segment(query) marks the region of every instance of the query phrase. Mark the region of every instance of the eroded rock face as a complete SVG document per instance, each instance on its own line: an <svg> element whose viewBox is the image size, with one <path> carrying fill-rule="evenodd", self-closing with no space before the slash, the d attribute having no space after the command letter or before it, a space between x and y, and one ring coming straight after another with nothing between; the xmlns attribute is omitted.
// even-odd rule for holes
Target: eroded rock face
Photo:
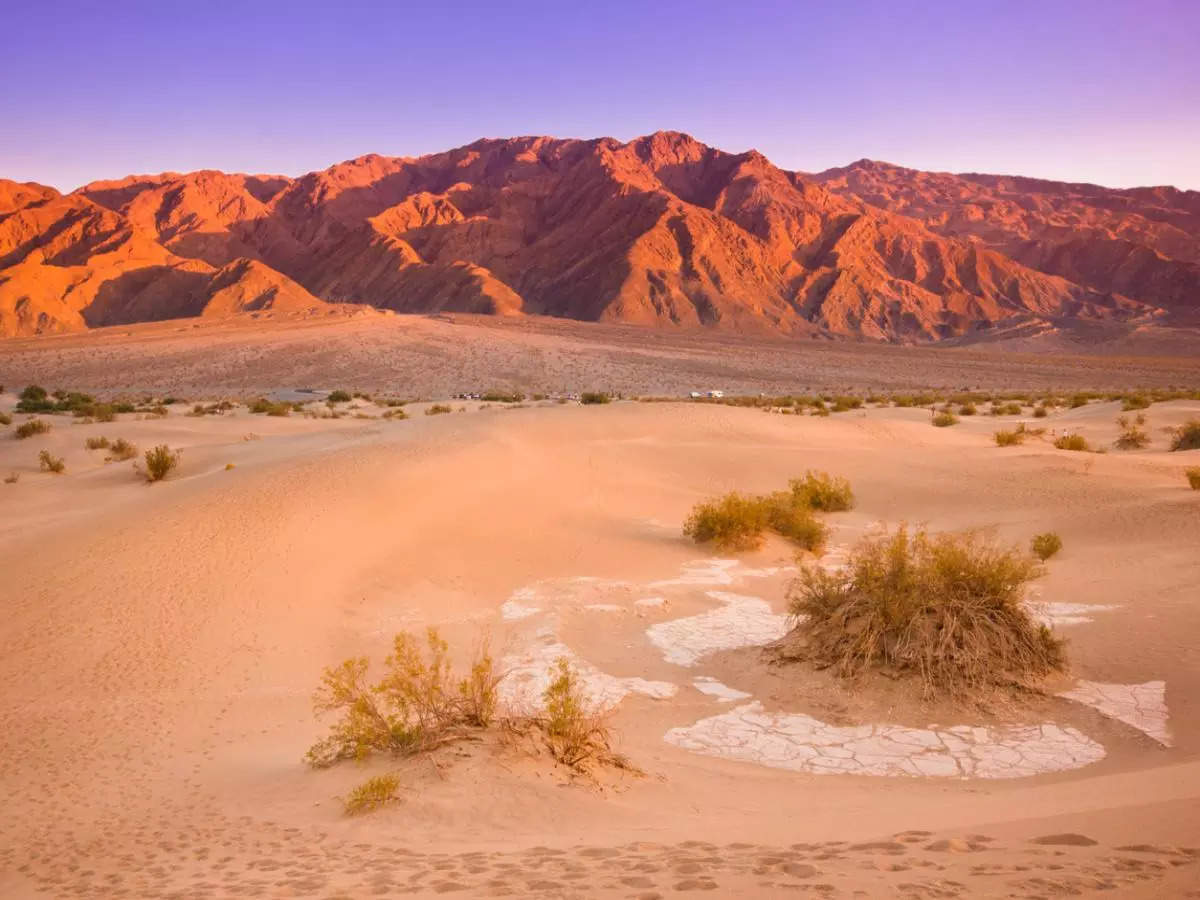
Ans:
<svg viewBox="0 0 1200 900"><path fill-rule="evenodd" d="M0 336L260 308L319 309L321 303L359 303L406 312L460 311L506 315L537 314L653 325L908 341L938 340L1002 326L1021 327L1053 320L1145 320L1196 313L1200 266L1200 200L1195 193L1164 189L1125 191L985 176L944 176L864 163L810 177L778 169L758 152L728 154L671 131L632 140L493 139L422 158L363 156L296 178L200 171L91 183L64 197L48 187L0 181ZM230 265L251 283L229 289ZM275 306L265 304L263 282L274 284Z"/></svg>

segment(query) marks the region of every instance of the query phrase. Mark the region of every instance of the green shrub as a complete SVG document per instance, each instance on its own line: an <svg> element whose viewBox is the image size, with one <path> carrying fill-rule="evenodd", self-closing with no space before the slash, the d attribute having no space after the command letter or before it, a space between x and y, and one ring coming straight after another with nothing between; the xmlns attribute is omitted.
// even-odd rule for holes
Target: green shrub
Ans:
<svg viewBox="0 0 1200 900"><path fill-rule="evenodd" d="M1058 449L1065 450L1086 452L1092 449L1087 440L1082 435L1063 435L1055 440L1053 446Z"/></svg>
<svg viewBox="0 0 1200 900"><path fill-rule="evenodd" d="M954 414L947 412L942 412L933 416L931 420L932 424L936 427L947 427L957 424L959 420Z"/></svg>
<svg viewBox="0 0 1200 900"><path fill-rule="evenodd" d="M354 788L344 802L344 812L350 816L372 811L399 800L398 794L400 779L395 773L371 777Z"/></svg>
<svg viewBox="0 0 1200 900"><path fill-rule="evenodd" d="M1122 410L1127 411L1139 410L1148 408L1151 404L1151 400L1142 394L1133 394L1126 396L1123 400Z"/></svg>
<svg viewBox="0 0 1200 900"><path fill-rule="evenodd" d="M51 399L45 389L37 385L28 385L18 396L17 411L33 413L40 412L54 412L56 405L55 401Z"/></svg>
<svg viewBox="0 0 1200 900"><path fill-rule="evenodd" d="M1190 486L1193 490L1200 490L1200 467L1190 467L1184 471Z"/></svg>
<svg viewBox="0 0 1200 900"><path fill-rule="evenodd" d="M396 634L383 677L375 686L367 682L369 663L365 657L353 658L323 671L321 684L314 697L314 709L318 715L334 712L341 716L331 727L329 735L310 748L304 759L313 767L325 767L344 759L363 759L376 751L402 756L433 749L442 744L470 737L472 729L488 727L496 711L497 687L502 676L496 676L486 644L482 644L473 658L469 676L456 680L448 660L448 645L432 627L426 633L426 650L423 654L416 640L407 633Z"/></svg>
<svg viewBox="0 0 1200 900"><path fill-rule="evenodd" d="M762 544L763 534L769 524L769 509L763 498L731 492L715 500L702 502L695 507L683 527L683 534L698 543L713 543L720 551L735 551L755 549Z"/></svg>
<svg viewBox="0 0 1200 900"><path fill-rule="evenodd" d="M1062 643L1032 619L1023 602L1024 587L1042 571L1033 559L1014 550L996 547L971 534L931 536L901 527L895 533L865 540L852 551L847 566L835 572L807 566L789 590L789 606L795 625L792 634L778 645L782 658L807 658L820 667L832 667L845 678L873 669L920 678L927 694L947 693L960 698L982 689L1030 685L1031 680L1065 668Z"/></svg>
<svg viewBox="0 0 1200 900"><path fill-rule="evenodd" d="M539 723L553 758L566 765L576 768L584 767L589 760L611 758L609 731L600 714L592 709L583 691L582 683L565 658L561 657L555 663L555 676L544 692L545 718Z"/></svg>
<svg viewBox="0 0 1200 900"><path fill-rule="evenodd" d="M452 412L450 405L440 404L434 404L425 409L425 415L432 415L447 414Z"/></svg>
<svg viewBox="0 0 1200 900"><path fill-rule="evenodd" d="M114 412L118 414L126 414L135 412L136 408L133 403L124 402L120 402L113 405Z"/></svg>
<svg viewBox="0 0 1200 900"><path fill-rule="evenodd" d="M1072 409L1082 407L1088 404L1091 395L1081 393L1073 395L1070 399L1069 406Z"/></svg>
<svg viewBox="0 0 1200 900"><path fill-rule="evenodd" d="M65 461L60 457L55 457L47 450L42 450L39 454L39 462L41 470L50 472L56 474L62 474L65 470Z"/></svg>
<svg viewBox="0 0 1200 900"><path fill-rule="evenodd" d="M793 495L800 504L814 510L828 512L845 511L853 508L855 500L851 485L847 479L831 476L827 473L808 470L802 478L789 480L789 486Z"/></svg>
<svg viewBox="0 0 1200 900"><path fill-rule="evenodd" d="M1062 549L1062 541L1059 535L1053 532L1037 534L1032 540L1031 545L1033 553L1040 559L1045 561L1057 554Z"/></svg>
<svg viewBox="0 0 1200 900"><path fill-rule="evenodd" d="M1200 420L1190 420L1181 426L1172 430L1170 451L1182 451L1200 449Z"/></svg>
<svg viewBox="0 0 1200 900"><path fill-rule="evenodd" d="M580 395L580 402L585 405L606 404L611 402L612 398L608 393L596 392L585 392Z"/></svg>
<svg viewBox="0 0 1200 900"><path fill-rule="evenodd" d="M1002 447L1018 445L1022 444L1027 432L1020 430L1000 430L993 433L993 437L996 444Z"/></svg>
<svg viewBox="0 0 1200 900"><path fill-rule="evenodd" d="M146 477L148 481L154 482L163 480L179 464L179 451L173 451L166 445L158 445L144 453L144 457L146 469Z"/></svg>
<svg viewBox="0 0 1200 900"><path fill-rule="evenodd" d="M17 427L14 432L15 439L26 439L35 435L47 433L51 430L50 424L40 419L32 418Z"/></svg>
<svg viewBox="0 0 1200 900"><path fill-rule="evenodd" d="M138 449L135 445L122 438L111 443L109 460L122 461L131 459L137 455Z"/></svg>
<svg viewBox="0 0 1200 900"><path fill-rule="evenodd" d="M97 437L90 437L85 440L85 448L89 450L103 449L107 449L111 446L109 441L106 437L101 436Z"/></svg>
<svg viewBox="0 0 1200 900"><path fill-rule="evenodd" d="M347 391L338 389L331 392L326 398L326 402L330 404L349 403L352 399L352 395Z"/></svg>

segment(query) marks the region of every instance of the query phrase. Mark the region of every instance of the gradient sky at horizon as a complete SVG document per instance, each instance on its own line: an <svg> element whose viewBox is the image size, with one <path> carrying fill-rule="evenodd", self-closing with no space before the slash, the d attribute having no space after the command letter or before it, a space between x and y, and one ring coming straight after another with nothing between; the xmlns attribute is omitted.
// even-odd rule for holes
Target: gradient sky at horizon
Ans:
<svg viewBox="0 0 1200 900"><path fill-rule="evenodd" d="M38 181L67 191L87 181L138 173L205 168L295 175L363 154L420 155L491 137L531 134L627 139L659 129L678 129L731 152L756 148L784 168L811 172L868 157L923 169L1007 173L1118 186L1165 184L1200 190L1200 0L1048 0L806 3L614 2L598 5L568 3L320 4L297 0L290 3L14 3L4 12L5 51L0 60L0 177Z"/></svg>

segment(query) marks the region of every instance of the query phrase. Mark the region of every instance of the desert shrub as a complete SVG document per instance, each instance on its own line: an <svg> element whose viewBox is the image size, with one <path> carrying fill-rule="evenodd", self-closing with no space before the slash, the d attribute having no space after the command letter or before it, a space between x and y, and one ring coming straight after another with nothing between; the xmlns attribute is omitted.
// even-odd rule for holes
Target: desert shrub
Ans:
<svg viewBox="0 0 1200 900"><path fill-rule="evenodd" d="M325 767L343 759L364 759L375 751L404 756L468 737L471 729L488 727L495 713L498 681L485 643L477 650L467 677L456 680L449 664L448 647L435 628L427 630L425 653L411 635L401 632L394 637L392 653L386 659L384 677L375 685L367 683L369 661L364 657L350 659L323 672L321 684L313 700L316 714L340 713L328 736L309 749L305 759L313 767Z"/></svg>
<svg viewBox="0 0 1200 900"><path fill-rule="evenodd" d="M1131 411L1145 409L1151 405L1151 400L1143 394L1132 394L1123 398L1122 410L1127 411Z"/></svg>
<svg viewBox="0 0 1200 900"><path fill-rule="evenodd" d="M1132 450L1145 448L1150 442L1150 438L1146 431L1138 427L1139 423L1135 424L1130 422L1127 417L1123 416L1117 418L1117 423L1122 431L1113 445L1117 448L1123 450ZM1144 423L1144 416L1138 416Z"/></svg>
<svg viewBox="0 0 1200 900"><path fill-rule="evenodd" d="M96 422L107 423L115 421L116 417L116 411L113 405L107 404L95 404L91 409L90 415Z"/></svg>
<svg viewBox="0 0 1200 900"><path fill-rule="evenodd" d="M284 417L289 416L292 409L290 404L279 402L273 402L264 398L258 398L251 403L249 407L250 412L254 414L265 414L269 416L280 417Z"/></svg>
<svg viewBox="0 0 1200 900"><path fill-rule="evenodd" d="M12 421L12 417L6 413L0 412L0 426L6 426L11 425Z"/></svg>
<svg viewBox="0 0 1200 900"><path fill-rule="evenodd" d="M54 411L56 404L45 389L37 385L28 385L18 396L18 402L16 408L17 412L50 412Z"/></svg>
<svg viewBox="0 0 1200 900"><path fill-rule="evenodd" d="M134 444L122 438L115 441L110 444L110 460L122 461L131 459L137 455L138 449Z"/></svg>
<svg viewBox="0 0 1200 900"><path fill-rule="evenodd" d="M802 478L789 480L789 485L791 492L801 504L813 510L829 512L850 510L856 501L848 479L831 476L827 473L808 470Z"/></svg>
<svg viewBox="0 0 1200 900"><path fill-rule="evenodd" d="M997 445L1002 447L1018 445L1022 444L1026 434L1023 430L999 430L993 433L994 440Z"/></svg>
<svg viewBox="0 0 1200 900"><path fill-rule="evenodd" d="M144 457L146 469L146 477L148 481L154 482L164 480L169 472L178 466L180 451L172 451L168 445L158 445L145 452Z"/></svg>
<svg viewBox="0 0 1200 900"><path fill-rule="evenodd" d="M926 694L946 692L956 697L989 687L1026 686L1033 679L1065 667L1062 643L1033 620L1023 604L1024 587L1042 571L1036 561L1016 550L997 547L972 534L928 535L901 527L894 533L864 540L852 552L847 566L832 573L817 567L806 567L789 589L789 607L795 623L786 655L807 657L820 667L832 667L843 677L853 677L871 668L920 677Z"/></svg>
<svg viewBox="0 0 1200 900"><path fill-rule="evenodd" d="M55 457L47 450L42 450L39 454L39 464L42 471L47 471L56 474L62 474L65 470L65 461L60 457Z"/></svg>
<svg viewBox="0 0 1200 900"><path fill-rule="evenodd" d="M118 402L113 405L114 412L118 414L124 414L136 412L136 408L134 404L126 402Z"/></svg>
<svg viewBox="0 0 1200 900"><path fill-rule="evenodd" d="M954 414L947 412L942 412L933 416L931 420L932 424L936 427L947 427L957 424L959 420Z"/></svg>
<svg viewBox="0 0 1200 900"><path fill-rule="evenodd" d="M354 788L343 802L345 814L354 815L372 811L399 800L398 791L401 781L395 773L371 777Z"/></svg>
<svg viewBox="0 0 1200 900"><path fill-rule="evenodd" d="M793 491L775 493L764 498L759 498L766 508L767 516L767 527L774 532L811 552L817 552L824 546L827 536L827 527L816 519L806 498L797 494Z"/></svg>
<svg viewBox="0 0 1200 900"><path fill-rule="evenodd" d="M1091 395L1084 393L1079 393L1072 396L1069 401L1069 408L1073 409L1082 407L1088 404Z"/></svg>
<svg viewBox="0 0 1200 900"><path fill-rule="evenodd" d="M90 437L85 440L85 448L89 450L106 449L110 448L110 442L106 437L101 436L97 437Z"/></svg>
<svg viewBox="0 0 1200 900"><path fill-rule="evenodd" d="M352 400L352 396L349 392L339 389L331 392L326 398L326 402L330 404L347 403Z"/></svg>
<svg viewBox="0 0 1200 900"><path fill-rule="evenodd" d="M434 404L425 409L425 415L432 415L447 414L452 412L452 408L448 405L442 404Z"/></svg>
<svg viewBox="0 0 1200 900"><path fill-rule="evenodd" d="M524 393L517 391L510 391L490 390L483 393L480 398L483 402L494 403L519 403L525 399Z"/></svg>
<svg viewBox="0 0 1200 900"><path fill-rule="evenodd" d="M959 409L959 416L972 416L977 414L977 408L975 404L971 402L968 402L961 405Z"/></svg>
<svg viewBox="0 0 1200 900"><path fill-rule="evenodd" d="M50 424L40 419L32 418L17 427L14 432L15 439L26 439L35 435L46 433L51 430Z"/></svg>
<svg viewBox="0 0 1200 900"><path fill-rule="evenodd" d="M1194 490L1200 490L1200 467L1191 467L1185 470L1185 475L1191 488Z"/></svg>
<svg viewBox="0 0 1200 900"><path fill-rule="evenodd" d="M403 420L408 418L407 412L400 408L389 408L382 413L382 418L394 420Z"/></svg>
<svg viewBox="0 0 1200 900"><path fill-rule="evenodd" d="M1191 420L1171 431L1170 451L1182 451L1200 449L1200 420Z"/></svg>
<svg viewBox="0 0 1200 900"><path fill-rule="evenodd" d="M1044 418L1048 416L1048 409L1044 406L1037 406L1033 411L1033 416L1036 418Z"/></svg>
<svg viewBox="0 0 1200 900"><path fill-rule="evenodd" d="M553 679L544 692L545 716L539 723L552 756L561 763L575 768L584 767L589 760L611 757L609 730L601 714L592 710L578 676L571 668L567 659L560 657L556 662Z"/></svg>
<svg viewBox="0 0 1200 900"><path fill-rule="evenodd" d="M764 533L769 523L769 509L763 498L731 492L717 499L703 502L695 506L683 527L683 534L698 543L712 542L719 551L754 549L761 545Z"/></svg>
<svg viewBox="0 0 1200 900"><path fill-rule="evenodd" d="M231 462L230 463L226 463L224 467L225 471L230 471L235 469L235 464Z"/></svg>
<svg viewBox="0 0 1200 900"><path fill-rule="evenodd" d="M1053 532L1047 532L1036 535L1032 540L1031 544L1032 552L1040 559L1044 561L1056 555L1061 549L1063 544L1060 536Z"/></svg>
<svg viewBox="0 0 1200 900"><path fill-rule="evenodd" d="M612 398L608 393L598 392L585 392L580 395L580 400L581 404L588 405L606 404L611 402Z"/></svg>
<svg viewBox="0 0 1200 900"><path fill-rule="evenodd" d="M19 473L12 472L4 478L4 484L16 484L19 480Z"/></svg>
<svg viewBox="0 0 1200 900"><path fill-rule="evenodd" d="M1091 450L1091 446L1083 436L1070 434L1061 436L1055 440L1053 446L1058 449L1065 450L1086 452Z"/></svg>

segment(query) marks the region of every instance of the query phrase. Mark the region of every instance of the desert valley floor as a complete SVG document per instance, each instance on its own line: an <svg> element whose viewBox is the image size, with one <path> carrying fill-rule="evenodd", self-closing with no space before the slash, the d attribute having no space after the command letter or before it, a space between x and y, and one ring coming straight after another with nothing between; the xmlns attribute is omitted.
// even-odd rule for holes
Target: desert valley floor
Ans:
<svg viewBox="0 0 1200 900"><path fill-rule="evenodd" d="M723 896L1200 896L1200 552L1200 496L1182 478L1195 453L1167 453L1160 430L1200 414L1200 402L1179 399L1150 407L1151 449L1102 455L1056 451L1046 439L1001 449L990 440L997 419L975 415L953 428L931 428L927 409L869 408L821 418L694 403L528 404L518 409L454 402L454 414L426 416L415 402L406 420L181 414L81 425L62 415L36 440L0 439L0 471L20 478L0 487L0 678L1 896L349 897L455 893L461 896L653 897L700 890ZM1072 671L1043 698L988 714L911 702L881 704L804 670L766 665L758 648L786 630L784 590L797 564L834 566L863 534L906 521L938 529L984 529L1002 541L1025 545L1034 532L1057 530L1066 543L1030 596L1031 609L1068 640ZM428 758L309 770L300 757L326 726L312 716L311 695L323 667L360 653L381 661L395 632L436 625L457 649L488 634L512 702L539 695L551 661L564 654L610 704L620 748L644 774L616 773L590 783L531 755L460 744ZM822 557L801 559L781 541L738 556L717 556L684 540L679 526L694 502L723 490L773 490L810 467L850 478L859 500L853 511L827 515L832 537ZM183 449L180 471L152 487L83 444L94 434ZM344 816L338 798L368 774L399 769L403 802L358 818ZM1052 433L1069 430L1110 445L1120 404L1096 402L1040 420ZM36 471L40 448L65 458L65 476Z"/></svg>

